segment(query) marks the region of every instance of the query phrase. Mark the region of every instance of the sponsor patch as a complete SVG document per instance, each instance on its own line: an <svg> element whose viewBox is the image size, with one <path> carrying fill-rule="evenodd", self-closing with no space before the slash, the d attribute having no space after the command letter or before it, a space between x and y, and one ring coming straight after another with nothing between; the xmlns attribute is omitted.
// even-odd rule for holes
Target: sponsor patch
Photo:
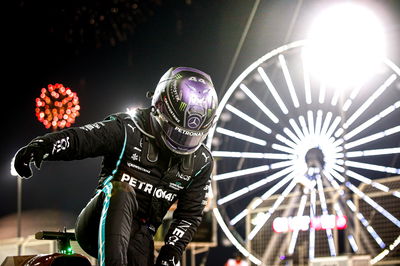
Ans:
<svg viewBox="0 0 400 266"><path fill-rule="evenodd" d="M176 176L183 180L188 181L190 180L191 176L189 175L182 174L182 173L178 171Z"/></svg>
<svg viewBox="0 0 400 266"><path fill-rule="evenodd" d="M180 240L184 235L188 228L190 228L191 224L191 223L184 220L181 220L178 225L172 232L171 236L167 239L166 244L173 245L175 246L176 242Z"/></svg>
<svg viewBox="0 0 400 266"><path fill-rule="evenodd" d="M202 154L203 158L204 157L206 163L210 157L211 156L207 156L203 151Z"/></svg>
<svg viewBox="0 0 400 266"><path fill-rule="evenodd" d="M140 156L138 154L134 153L133 155L132 153L131 159L135 161L140 161Z"/></svg>
<svg viewBox="0 0 400 266"><path fill-rule="evenodd" d="M123 174L120 181L123 182L127 183L134 188L135 188L155 197L160 199L164 199L170 202L174 201L175 197L176 198L177 194L169 192L161 188L157 188L152 185L152 184L141 181L125 173L123 173Z"/></svg>
<svg viewBox="0 0 400 266"><path fill-rule="evenodd" d="M127 163L128 167L137 169L137 170L150 174L151 172L150 170L146 169L135 164L131 163L127 162L129 163Z"/></svg>
<svg viewBox="0 0 400 266"><path fill-rule="evenodd" d="M169 186L171 188L179 191L180 190L184 189L184 188L181 184L180 182L176 182L174 183L170 183Z"/></svg>
<svg viewBox="0 0 400 266"><path fill-rule="evenodd" d="M79 128L84 130L86 131L90 131L94 129L99 129L103 126L106 125L102 122L96 122L98 123L88 124L84 126L79 127Z"/></svg>
<svg viewBox="0 0 400 266"><path fill-rule="evenodd" d="M52 154L54 154L60 152L60 151L68 149L70 147L69 138L70 137L66 137L56 141L53 145Z"/></svg>
<svg viewBox="0 0 400 266"><path fill-rule="evenodd" d="M204 135L204 132L188 131L180 127L176 126L175 129L177 131L180 133L181 133L188 136L200 136Z"/></svg>
<svg viewBox="0 0 400 266"><path fill-rule="evenodd" d="M164 99L165 106L166 106L168 111L170 114L178 124L180 121L180 119L176 116L174 111L172 109L166 97Z"/></svg>
<svg viewBox="0 0 400 266"><path fill-rule="evenodd" d="M135 131L135 127L131 126L133 125L128 124L128 125L132 130L133 134Z"/></svg>

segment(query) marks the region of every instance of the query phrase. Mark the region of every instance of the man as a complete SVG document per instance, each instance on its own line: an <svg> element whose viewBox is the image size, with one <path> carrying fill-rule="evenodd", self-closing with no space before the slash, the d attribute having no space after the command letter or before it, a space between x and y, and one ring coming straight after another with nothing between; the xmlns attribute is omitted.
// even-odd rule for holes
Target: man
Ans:
<svg viewBox="0 0 400 266"><path fill-rule="evenodd" d="M39 168L43 160L70 160L104 156L97 191L78 217L75 230L77 239L81 247L89 254L98 258L99 265L154 265L154 251L153 236L171 205L177 201L177 208L174 212L173 220L165 239L165 245L161 248L155 265L179 265L183 251L191 240L201 221L204 206L207 202L207 196L213 164L211 153L202 143L213 125L218 102L216 93L209 75L197 69L185 67L170 68L161 78L152 97L152 104L150 108L137 110L135 114L123 113L112 115L103 121L76 128L71 128L37 137L17 152L14 166L19 175L26 178L32 175L30 165L31 161Z"/></svg>

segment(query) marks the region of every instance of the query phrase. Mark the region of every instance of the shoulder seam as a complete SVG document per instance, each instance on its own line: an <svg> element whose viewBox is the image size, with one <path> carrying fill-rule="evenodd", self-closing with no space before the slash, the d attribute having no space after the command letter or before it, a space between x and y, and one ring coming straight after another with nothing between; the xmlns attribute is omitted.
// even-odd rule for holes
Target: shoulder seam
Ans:
<svg viewBox="0 0 400 266"><path fill-rule="evenodd" d="M141 132L145 135L153 139L155 139L155 137L149 133L147 132L140 126L139 125L134 116L130 113L126 113L126 114L130 119L131 120L132 120L135 125L140 131Z"/></svg>

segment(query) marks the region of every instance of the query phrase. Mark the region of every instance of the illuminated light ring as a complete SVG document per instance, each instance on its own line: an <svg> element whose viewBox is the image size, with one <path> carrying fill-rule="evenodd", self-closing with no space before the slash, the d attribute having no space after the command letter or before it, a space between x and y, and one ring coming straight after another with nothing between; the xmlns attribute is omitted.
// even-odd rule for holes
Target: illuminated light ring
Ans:
<svg viewBox="0 0 400 266"><path fill-rule="evenodd" d="M213 211L222 230L235 247L258 266L263 260L246 247L245 238L234 228L242 222L251 209L257 208L261 203L279 190L288 188L291 178L296 178L293 169L303 168L304 158L314 134L317 134L319 144L323 144L323 150L325 154L325 173L339 179L339 184L335 180L329 182L342 196L345 192L338 187L344 184L343 174L344 168L336 162L343 162L346 156L362 160L366 157L399 154L400 147L368 148L368 144L400 132L400 126L377 129L373 125L384 117L391 115L399 110L399 102L391 103L366 119L361 116L369 111L365 106L374 106L375 100L385 94L400 76L400 68L388 59L383 59L383 64L392 74L382 78L382 82L377 85L379 92L371 95L366 104L357 101L364 84L353 89L345 98L343 109L344 113L353 108L359 111L348 124L340 115L339 104L340 92L331 93L324 83L320 86L311 86L312 76L308 73L306 60L302 60L303 80L297 84L291 76L291 66L285 55L288 51L298 49L302 51L307 44L304 39L279 47L259 58L240 74L222 97L216 113L217 123L211 129L206 143L218 161L245 160L256 162L253 167L239 167L227 173L217 171L216 178L213 182L218 192L220 185L227 184L225 180L239 178L243 180L253 175L262 175L261 179L227 195L217 193L216 206ZM218 210L237 200L251 200L258 189L265 197L255 199L249 209L239 211L231 217ZM246 149L218 150L213 147L222 133L229 142L233 137L251 147L258 146L258 150ZM272 76L261 65L275 58L281 65L282 84L278 91ZM259 75L258 82L265 86L265 93L272 95L267 99L277 106L274 108L257 98L248 80L255 77L255 73ZM235 96L236 91L240 92L251 106L258 109L264 119L260 121L246 109L230 102ZM239 121L244 125L240 128L225 128L224 125L230 123L219 119L224 111L230 114L230 119ZM347 166L351 169L353 174L362 168L370 171L375 165L365 163L355 164L350 162ZM359 250L360 243L355 243L355 237L350 234L348 240L354 251ZM378 183L360 179L370 185L383 191L387 191L387 187ZM310 230L310 257L313 257L315 246L311 243L314 238ZM367 224L366 228L375 236L375 240L380 238L371 226ZM398 173L400 169L382 168L385 172ZM279 162L265 164L262 159L276 160ZM332 112L332 108L324 110L324 104L338 109ZM273 185L269 182L271 176L272 180L283 181ZM319 104L319 109L312 108L309 104ZM277 131L273 124L280 126L283 121L281 130ZM282 97L281 90L287 90L286 97ZM400 192L394 191L392 196L399 197ZM321 196L321 191L315 193L315 198ZM258 134L250 133L251 126ZM289 110L297 110L293 117ZM357 216L357 210L352 210L353 215ZM264 146L264 151L259 149L260 144ZM360 181L351 177L350 181ZM270 215L276 210L272 208ZM274 169L278 164L280 169ZM359 212L359 219L363 218ZM349 144L344 150L344 145ZM328 210L330 215L333 210Z"/></svg>
<svg viewBox="0 0 400 266"><path fill-rule="evenodd" d="M63 84L56 83L55 85L49 84L46 88L42 88L40 96L35 99L36 106L35 111L36 116L39 122L40 122L47 128L51 128L54 130L61 129L66 127L70 127L75 121L76 117L80 115L79 110L80 112L79 98L76 93L69 88L63 86Z"/></svg>

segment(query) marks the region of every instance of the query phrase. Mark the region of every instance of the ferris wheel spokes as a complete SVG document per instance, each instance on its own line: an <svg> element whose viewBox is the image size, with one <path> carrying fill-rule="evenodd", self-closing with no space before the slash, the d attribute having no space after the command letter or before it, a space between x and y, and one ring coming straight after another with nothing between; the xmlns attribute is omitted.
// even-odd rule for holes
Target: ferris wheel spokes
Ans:
<svg viewBox="0 0 400 266"><path fill-rule="evenodd" d="M322 125L322 110L318 110L317 113L317 115L315 127L315 135L320 135L320 132L322 128L321 129Z"/></svg>
<svg viewBox="0 0 400 266"><path fill-rule="evenodd" d="M252 240L255 236L261 229L269 219L275 211L280 205L286 197L294 188L297 184L297 182L296 178L291 181L291 182L277 199L273 205L268 211L268 212L263 214L266 215L260 220L250 232L248 236L247 240ZM286 181L284 178L281 182L284 180Z"/></svg>
<svg viewBox="0 0 400 266"><path fill-rule="evenodd" d="M284 169L279 172L275 173L273 179L275 179L279 178L288 174L288 175L279 182L273 186L270 190L266 191L261 197L256 200L251 204L250 209L254 210L255 209L263 202L269 198L269 197L286 184L295 176L295 172L292 172L294 168L287 168L285 169ZM231 220L231 225L235 224L245 217L248 213L248 212L247 208L243 210L232 219ZM262 180L265 185L267 179L263 179L259 181L257 183L261 182ZM272 175L268 177L272 177L274 175ZM290 171L286 170L289 169ZM272 181L271 178L270 181Z"/></svg>
<svg viewBox="0 0 400 266"><path fill-rule="evenodd" d="M400 174L400 167L389 164L389 160L374 162L372 156L383 156L376 159L385 159L400 153L399 145L387 145L400 131L398 116L400 101L391 95L396 92L394 85L400 75L400 67L384 62L391 73L384 71L377 72L380 77L357 83L346 91L336 88L331 91L329 80L317 80L311 74L307 60L294 60L296 55L282 47L269 53L252 64L234 81L222 100L218 115L222 113L221 122L211 134L213 142L207 141L210 147L225 147L225 150L212 151L213 156L221 159L216 162L221 166L213 179L220 192L217 196L217 208L224 209L224 220L219 222L228 224L227 231L234 231L236 236L230 235L244 245L243 238L249 243L244 251L260 260L260 264L271 264L279 261L279 254L290 254L295 264L298 256L305 252L295 248L307 242L296 228L285 236L273 233L262 254L258 248L265 245L265 239L260 235L271 222L281 208L287 193L293 193L294 189L304 186L313 188L291 196L290 200L297 198L296 210L283 211L284 215L304 215L306 204L310 204L310 218L319 219L317 212L327 215L354 217L354 224L347 223L346 239L355 253L368 253L375 256L386 247L385 241L395 238L383 234L382 228L367 220L358 208L365 206L370 209L377 210L376 214L391 226L400 220L397 211L385 210L386 204L362 196L369 193L360 190L358 195L355 190L360 182L379 191L379 197L391 194L399 200L400 192L396 187L374 179L379 173ZM334 256L340 251L333 240L333 228L320 235L313 226L309 226L309 259L321 254ZM306 175L295 176L309 166L303 161L309 150L318 150L323 154L319 177L310 181ZM262 219L243 236L243 221L258 212ZM356 208L351 200L347 200L349 193L355 193L361 204ZM272 248L274 241L284 239L280 248ZM239 200L247 207L238 209L235 200ZM233 185L228 182L234 178L241 180ZM253 159L278 160L265 163ZM339 201L331 205L330 200L338 197ZM248 137L257 138L258 146ZM319 236L325 245L319 247ZM365 87L369 94L361 94ZM382 105L383 97L390 97ZM245 145L235 139L246 141ZM229 150L236 146L238 151ZM214 132L223 134L214 136ZM267 258L266 253L274 258ZM266 210L258 209L268 206ZM301 45L295 48L304 49ZM358 225L362 224L360 232Z"/></svg>
<svg viewBox="0 0 400 266"><path fill-rule="evenodd" d="M275 143L271 145L271 148L276 150L290 154L294 154L295 152L295 150L286 146L285 146L278 144Z"/></svg>
<svg viewBox="0 0 400 266"><path fill-rule="evenodd" d="M346 170L342 167L340 167L340 168L336 170L342 173L346 173L349 177L353 178L365 184L370 185L375 188L384 192L389 193L390 190L389 187L374 181L362 175L350 170ZM331 174L337 178L340 182L345 183L345 181L344 177L332 169L332 171L328 170L330 174ZM390 192L392 195L399 198L400 196L400 192L398 191L392 191L394 192Z"/></svg>
<svg viewBox="0 0 400 266"><path fill-rule="evenodd" d="M307 105L312 103L311 88L311 84L310 75L309 69L308 60L305 60L306 54L304 47L301 50L301 58L303 69L303 79L304 81L305 97Z"/></svg>
<svg viewBox="0 0 400 266"><path fill-rule="evenodd" d="M400 125L399 125L374 134L370 135L354 141L346 143L344 146L344 148L348 150L355 147L374 141L390 135L395 134L400 132Z"/></svg>
<svg viewBox="0 0 400 266"><path fill-rule="evenodd" d="M283 132L295 143L297 144L301 142L301 138L302 139L305 137L302 134L298 135L294 134L289 128L285 127L284 129L283 127ZM296 130L295 132L297 133Z"/></svg>
<svg viewBox="0 0 400 266"><path fill-rule="evenodd" d="M352 191L358 195L358 196L372 207L375 209L389 220L398 227L400 227L400 221L390 213L377 203L365 194L351 183L347 181L343 184L347 187ZM343 178L342 176L342 180L345 180L344 176ZM335 171L333 171L329 173L333 173ZM356 210L354 208L350 208L352 209ZM367 228L369 231L371 230Z"/></svg>
<svg viewBox="0 0 400 266"><path fill-rule="evenodd" d="M226 109L233 113L244 120L245 121L256 127L264 132L268 134L271 134L272 130L268 127L261 123L256 120L238 109L233 106L229 104L227 104L226 107Z"/></svg>
<svg viewBox="0 0 400 266"><path fill-rule="evenodd" d="M331 125L326 133L326 137L329 139L330 139L335 129L336 129L340 122L342 118L339 116L337 116L334 121L333 121Z"/></svg>
<svg viewBox="0 0 400 266"><path fill-rule="evenodd" d="M290 120L289 118L289 122L292 127L297 135L299 139L303 139L305 138L305 134L301 131L296 122L292 117Z"/></svg>
<svg viewBox="0 0 400 266"><path fill-rule="evenodd" d="M351 200L347 200L346 203L349 208L350 209L351 209L356 216L364 227L372 237L375 241L381 248L385 248L387 246L386 245L383 241L379 235L375 230L369 223L366 218L365 218L361 212L357 211L356 207L352 201Z"/></svg>
<svg viewBox="0 0 400 266"><path fill-rule="evenodd" d="M221 205L226 203L237 198L257 189L266 184L270 182L286 175L293 171L294 167L290 166L286 168L271 175L267 176L267 177L255 182L250 185L245 187L230 194L226 196L221 198L217 201L218 205Z"/></svg>
<svg viewBox="0 0 400 266"><path fill-rule="evenodd" d="M300 106L299 102L293 83L285 58L283 54L280 54L278 57L284 76L287 86L289 90L290 95L293 102L294 107L297 108Z"/></svg>
<svg viewBox="0 0 400 266"><path fill-rule="evenodd" d="M222 174L220 174L213 176L214 181L218 181L232 178L242 176L249 175L257 173L259 173L267 171L271 169L271 166L269 165L263 165L261 166L260 166L244 169L234 171L230 172L226 172Z"/></svg>
<svg viewBox="0 0 400 266"><path fill-rule="evenodd" d="M355 111L343 125L343 126L346 130L365 110L380 96L381 96L384 91L397 79L397 75L396 74L392 74L389 78L387 78L385 82L361 105L360 108Z"/></svg>
<svg viewBox="0 0 400 266"><path fill-rule="evenodd" d="M325 100L326 88L326 84L322 79L320 86L319 92L319 96L318 100L320 104L323 104Z"/></svg>
<svg viewBox="0 0 400 266"><path fill-rule="evenodd" d="M257 138L244 134L231 130L220 127L217 127L215 131L221 134L236 138L244 141L249 142L262 146L266 146L267 142L265 140Z"/></svg>
<svg viewBox="0 0 400 266"><path fill-rule="evenodd" d="M303 133L305 137L310 135L310 132L308 130L304 116L300 115L299 118L299 122L301 126Z"/></svg>
<svg viewBox="0 0 400 266"><path fill-rule="evenodd" d="M311 227L309 233L309 257L310 259L314 259L315 257L315 228L313 227ZM316 215L316 192L313 188L313 190L311 190L310 201L310 219L314 219L314 218Z"/></svg>
<svg viewBox="0 0 400 266"><path fill-rule="evenodd" d="M326 136L327 131L331 121L332 117L332 112L328 112L326 116L321 130L320 135ZM328 140L330 136L327 136L327 138Z"/></svg>
<svg viewBox="0 0 400 266"><path fill-rule="evenodd" d="M325 197L324 192L323 183L322 185L321 177L318 173L316 176L317 186L319 196L321 204L322 214L326 216L328 216L329 215ZM326 231L327 238L330 252L331 256L336 256L336 250L332 233L332 229L328 228L324 231Z"/></svg>
<svg viewBox="0 0 400 266"><path fill-rule="evenodd" d="M331 175L334 172L337 174L333 169L332 172L328 171L323 171L324 175L329 181L336 190L338 191L341 198L346 201L346 204L349 209L354 213L364 227L375 241L381 248L384 248L386 245L378 234L365 218L362 213L358 211L352 200L348 199L345 198L345 194L343 190L340 188L339 184L335 181ZM352 246L353 250L358 250L358 246L353 236L347 239L350 241L350 245ZM341 178L339 179L341 180L345 180L344 177L343 177L338 174Z"/></svg>
<svg viewBox="0 0 400 266"><path fill-rule="evenodd" d="M295 155L290 154L276 153L268 153L248 152L242 152L222 151L212 151L212 155L215 157L219 157L224 158L224 157L229 158L244 158L261 159L282 160L290 160L295 159Z"/></svg>
<svg viewBox="0 0 400 266"><path fill-rule="evenodd" d="M255 96L246 85L242 83L241 85L240 83L240 88L259 108L260 109L275 123L278 123L279 121L278 117L267 108L258 98L258 97Z"/></svg>
<svg viewBox="0 0 400 266"><path fill-rule="evenodd" d="M276 133L275 138L285 144L289 147L293 149L295 149L298 143L295 143L290 140L279 134L277 134Z"/></svg>
<svg viewBox="0 0 400 266"><path fill-rule="evenodd" d="M324 181L331 185L336 191L343 200L344 200L344 192L334 178L325 170L322 171L322 176L325 177ZM349 230L347 237L347 239L354 253L357 253L359 250L359 246L356 241L353 235L354 233L354 228L348 226L345 228ZM344 214L340 206L343 202L339 201L335 203L334 202L333 206L336 212L340 217L344 217ZM331 196L332 199L333 197L333 192L330 192ZM345 205L342 207L344 208L347 206Z"/></svg>
<svg viewBox="0 0 400 266"><path fill-rule="evenodd" d="M260 75L265 83L268 89L277 103L281 110L285 115L287 115L289 111L279 95L275 87L272 83L271 81L262 67L258 67L257 70Z"/></svg>
<svg viewBox="0 0 400 266"><path fill-rule="evenodd" d="M315 127L314 129L313 111L309 110L307 113L308 123L309 124L308 129L310 135L314 135L315 134L314 131Z"/></svg>
<svg viewBox="0 0 400 266"><path fill-rule="evenodd" d="M344 140L348 140L374 124L394 111L398 108L400 107L400 101L399 101L392 105L391 105L382 111L378 114L372 117L365 122L343 136Z"/></svg>
<svg viewBox="0 0 400 266"><path fill-rule="evenodd" d="M346 157L349 158L358 157L377 156L382 155L395 154L400 153L400 147L396 147L392 148L377 149L369 150L346 152Z"/></svg>
<svg viewBox="0 0 400 266"><path fill-rule="evenodd" d="M292 234L288 249L288 253L289 255L293 255L294 251L300 229L301 228L295 228L295 229ZM303 194L301 198L299 208L296 217L298 218L302 216L303 216L304 211L306 204L308 196L307 194Z"/></svg>
<svg viewBox="0 0 400 266"><path fill-rule="evenodd" d="M343 111L347 112L350 107L352 104L354 100L357 96L363 86L363 84L360 84L354 88L351 92L349 97L344 103L342 109Z"/></svg>
<svg viewBox="0 0 400 266"><path fill-rule="evenodd" d="M400 221L385 209L380 205L373 200L352 184L350 182L346 182L345 185L367 203L379 212L394 224L398 227L400 228Z"/></svg>
<svg viewBox="0 0 400 266"><path fill-rule="evenodd" d="M385 173L400 174L400 169L395 168L393 167L389 167L378 165L366 163L363 163L349 160L343 161L345 160L338 159L336 162L341 165L345 165L347 166L356 168L369 170L383 172Z"/></svg>
<svg viewBox="0 0 400 266"><path fill-rule="evenodd" d="M341 92L339 89L336 89L332 98L331 103L332 106L336 106L338 102L339 97Z"/></svg>

